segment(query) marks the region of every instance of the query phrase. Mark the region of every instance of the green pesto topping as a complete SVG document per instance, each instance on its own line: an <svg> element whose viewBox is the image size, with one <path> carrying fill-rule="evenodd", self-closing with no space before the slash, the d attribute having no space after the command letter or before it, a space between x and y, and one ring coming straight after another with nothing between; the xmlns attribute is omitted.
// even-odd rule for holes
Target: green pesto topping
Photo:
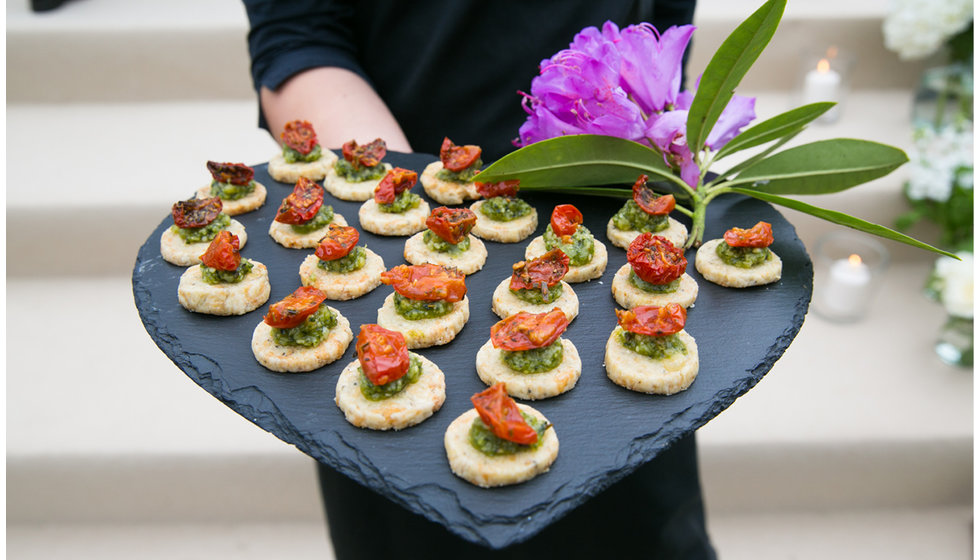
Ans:
<svg viewBox="0 0 980 560"><path fill-rule="evenodd" d="M656 360L661 360L677 354L687 354L686 346L677 334L662 336L652 336L634 333L619 328L618 339L623 346L632 351Z"/></svg>
<svg viewBox="0 0 980 560"><path fill-rule="evenodd" d="M546 228L543 236L544 242L547 250L551 250L557 247L569 257L570 265L575 266L582 266L591 262L594 254L594 239L589 229L583 225L579 225L575 232L571 237L568 243L563 243L559 237L554 233L550 224Z"/></svg>
<svg viewBox="0 0 980 560"><path fill-rule="evenodd" d="M287 163L308 162L312 162L320 159L322 152L321 146L317 143L312 150L307 154L303 154L286 145L282 145L282 155Z"/></svg>
<svg viewBox="0 0 980 560"><path fill-rule="evenodd" d="M545 294L538 288L518 289L510 289L511 293L521 300L531 304L538 305L556 302L561 297L563 290L562 284L560 282L549 288Z"/></svg>
<svg viewBox="0 0 980 560"><path fill-rule="evenodd" d="M429 319L444 316L453 310L454 303L443 300L425 301L427 300L414 300L403 296L396 292L394 295L394 303L395 311L401 316L409 320Z"/></svg>
<svg viewBox="0 0 980 560"><path fill-rule="evenodd" d="M468 183L474 180L483 164L482 159L478 158L472 165L458 172L455 172L445 168L441 169L435 173L436 178L446 181L458 183Z"/></svg>
<svg viewBox="0 0 980 560"><path fill-rule="evenodd" d="M363 372L362 368L358 365L359 381L359 387L363 396L369 400L374 401L378 401L393 397L410 385L416 382L421 376L423 372L422 362L417 355L410 354L410 365L405 375L391 382L381 385L374 385Z"/></svg>
<svg viewBox="0 0 980 560"><path fill-rule="evenodd" d="M293 231L299 234L306 234L315 231L324 227L332 221L334 216L334 212L331 206L325 204L321 206L316 215L304 224L290 224Z"/></svg>
<svg viewBox="0 0 980 560"><path fill-rule="evenodd" d="M245 197L254 192L256 183L253 180L244 185L239 185L231 183L225 183L216 181L212 181L210 188L210 196L213 197L217 196L223 200L237 200Z"/></svg>
<svg viewBox="0 0 980 560"><path fill-rule="evenodd" d="M394 201L390 204L385 204L381 203L377 204L379 210L386 213L403 213L410 209L418 207L421 202L420 196L409 191L403 191L397 195Z"/></svg>
<svg viewBox="0 0 980 560"><path fill-rule="evenodd" d="M175 225L170 226L171 231L176 234L187 244L206 242L212 241L217 235L222 230L231 224L231 217L224 213L220 213L211 223L201 227L193 228L181 228Z"/></svg>
<svg viewBox="0 0 980 560"><path fill-rule="evenodd" d="M202 263L201 268L202 277L205 282L209 284L230 283L237 283L243 280L253 268L252 262L247 259L241 259L237 269L232 271L228 271L212 268Z"/></svg>
<svg viewBox="0 0 980 560"><path fill-rule="evenodd" d="M635 287L645 292L659 294L672 293L676 292L680 285L681 278L678 278L666 284L656 284L650 283L637 276L634 270L630 269L629 279L630 283Z"/></svg>
<svg viewBox="0 0 980 560"><path fill-rule="evenodd" d="M549 345L539 348L520 351L502 351L502 360L509 368L517 372L528 374L539 373L549 371L557 367L563 361L563 346L561 338Z"/></svg>
<svg viewBox="0 0 980 560"><path fill-rule="evenodd" d="M478 415L474 420L469 431L469 442L476 449L485 455L494 456L509 455L523 451L537 449L543 441L545 431L550 425L543 422L536 417L520 410L523 419L539 434L536 443L524 445L503 439L494 434Z"/></svg>
<svg viewBox="0 0 980 560"><path fill-rule="evenodd" d="M447 253L452 256L456 256L465 252L470 248L470 241L469 236L465 237L457 244L450 243L444 240L430 230L426 230L423 234L423 240L426 246L432 251L442 253Z"/></svg>
<svg viewBox="0 0 980 560"><path fill-rule="evenodd" d="M772 253L768 247L759 248L745 247L733 247L723 241L716 247L716 253L723 262L732 266L749 269L762 264L771 259Z"/></svg>
<svg viewBox="0 0 980 560"><path fill-rule="evenodd" d="M349 273L360 269L365 265L367 256L366 250L360 246L355 246L348 255L334 260L330 260L326 261L318 259L317 266L324 270L335 273Z"/></svg>
<svg viewBox="0 0 980 560"><path fill-rule="evenodd" d="M334 164L334 169L339 176L350 182L361 182L383 178L387 172L385 165L381 163L372 167L361 166L356 169L350 162L340 157Z"/></svg>
<svg viewBox="0 0 980 560"><path fill-rule="evenodd" d="M337 323L336 314L327 306L321 304L318 310L308 317L298 326L284 329L272 328L272 336L275 344L283 346L301 346L310 348L319 345L330 331Z"/></svg>
<svg viewBox="0 0 980 560"><path fill-rule="evenodd" d="M612 217L613 225L618 229L624 231L655 232L663 231L669 227L668 219L668 215L653 215L646 213L634 200L630 200Z"/></svg>
<svg viewBox="0 0 980 560"><path fill-rule="evenodd" d="M503 196L498 196L485 200L479 208L480 212L492 220L507 222L525 216L532 212L532 207L522 199Z"/></svg>

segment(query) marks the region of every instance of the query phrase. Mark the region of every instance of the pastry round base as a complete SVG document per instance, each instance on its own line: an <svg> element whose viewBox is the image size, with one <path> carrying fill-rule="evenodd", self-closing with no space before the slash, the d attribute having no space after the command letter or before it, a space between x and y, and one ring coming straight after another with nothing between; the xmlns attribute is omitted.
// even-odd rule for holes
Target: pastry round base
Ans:
<svg viewBox="0 0 980 560"><path fill-rule="evenodd" d="M579 300L572 287L566 282L562 281L562 294L555 302L541 304L533 304L520 299L511 292L509 288L511 277L506 277L495 289L492 296L492 309L500 318L506 318L519 312L524 311L531 313L542 313L550 311L556 307L562 310L570 322L576 317L579 311Z"/></svg>
<svg viewBox="0 0 980 560"><path fill-rule="evenodd" d="M258 324L253 332L251 345L253 354L258 362L269 370L280 372L305 372L312 371L337 360L343 355L353 338L349 322L337 309L328 306L337 316L337 323L318 346L310 348L299 346L282 346L275 343L272 338L272 328L263 321Z"/></svg>
<svg viewBox="0 0 980 560"><path fill-rule="evenodd" d="M385 268L382 257L365 247L366 257L364 266L358 270L347 273L337 273L326 270L318 266L319 260L315 255L308 255L300 265L299 273L302 285L315 287L327 295L327 299L341 301L357 298L372 291L381 284L381 275Z"/></svg>
<svg viewBox="0 0 980 560"><path fill-rule="evenodd" d="M314 181L322 181L326 176L328 171L339 157L331 151L324 149L320 158L311 162L300 162L290 163L286 162L280 151L271 158L268 163L268 171L271 177L278 182L295 184L302 176Z"/></svg>
<svg viewBox="0 0 980 560"><path fill-rule="evenodd" d="M582 282L601 277L605 270L608 260L608 255L606 247L601 241L594 239L594 252L592 260L587 264L580 266L569 266L568 272L563 279L565 282L574 283ZM538 236L530 242L525 251L525 258L529 260L541 256L547 252L543 236Z"/></svg>
<svg viewBox="0 0 980 560"><path fill-rule="evenodd" d="M172 232L170 228L166 228L161 235L161 256L169 263L180 266L190 266L201 263L200 257L208 248L210 241L189 244L184 242L178 234ZM247 235L243 224L233 218L225 229L239 238L240 248L244 247L247 241Z"/></svg>
<svg viewBox="0 0 980 560"><path fill-rule="evenodd" d="M528 400L544 399L564 393L574 388L581 374L582 362L575 346L570 340L562 338L563 354L562 362L553 369L545 372L527 374L512 370L503 360L503 351L494 347L491 341L487 341L479 350L476 357L476 369L481 380L489 386L499 382L505 383L507 393L513 397Z"/></svg>
<svg viewBox="0 0 980 560"><path fill-rule="evenodd" d="M614 299L622 307L628 309L643 305L653 305L661 307L669 303L676 303L684 307L689 307L694 304L698 293L698 284L689 274L685 273L681 276L680 283L676 291L669 293L652 293L644 291L638 288L629 280L632 267L627 263L618 270L613 279L611 288Z"/></svg>
<svg viewBox="0 0 980 560"><path fill-rule="evenodd" d="M699 370L699 360L696 341L683 329L678 335L687 348L687 354L679 354L663 360L656 360L631 351L618 342L617 337L622 328L617 326L607 341L604 366L608 377L615 383L630 390L650 394L671 395L687 389L693 382Z"/></svg>
<svg viewBox="0 0 980 560"><path fill-rule="evenodd" d="M465 183L459 183L442 180L436 177L436 173L443 169L442 161L433 161L425 167L420 177L420 181L426 194L435 201L443 205L456 205L468 200L481 198L473 182Z"/></svg>
<svg viewBox="0 0 980 560"><path fill-rule="evenodd" d="M696 252L695 266L699 273L707 280L725 287L740 288L768 284L780 280L782 265L781 260L774 252L771 259L755 267L746 269L733 266L726 263L717 255L716 248L724 239L716 239L705 242Z"/></svg>
<svg viewBox="0 0 980 560"><path fill-rule="evenodd" d="M688 231L685 225L668 216L668 226L665 230L653 233L658 236L664 237L673 243L677 247L683 247L687 239ZM635 230L620 230L613 225L612 218L607 225L607 237L613 245L627 250L634 239L639 236L642 232Z"/></svg>
<svg viewBox="0 0 980 560"><path fill-rule="evenodd" d="M269 235L279 244L288 248L315 248L326 233L330 223L346 226L347 222L343 216L335 212L332 221L322 227L308 233L299 233L295 232L290 224L286 224L273 220L270 225L269 230Z"/></svg>
<svg viewBox="0 0 980 560"><path fill-rule="evenodd" d="M267 196L267 190L265 186L255 181L255 186L252 192L242 198L233 200L226 200L222 199L222 212L231 216L237 215L256 210L264 204ZM202 187L195 193L198 199L212 198L210 184Z"/></svg>
<svg viewBox="0 0 980 560"><path fill-rule="evenodd" d="M446 344L452 341L465 325L469 317L468 296L454 303L452 311L443 316L429 319L410 320L403 317L396 312L394 305L394 293L387 296L378 312L377 319L377 324L387 329L401 332L404 335L408 349L417 349Z"/></svg>
<svg viewBox="0 0 980 560"><path fill-rule="evenodd" d="M195 265L184 271L180 278L177 292L179 304L190 311L199 313L224 316L245 314L261 306L268 300L271 290L266 265L252 259L253 268L240 282L211 284L204 282L201 265Z"/></svg>
<svg viewBox="0 0 980 560"><path fill-rule="evenodd" d="M531 235L537 227L538 221L537 211L534 209L528 214L510 221L499 221L493 220L482 213L480 209L486 200L480 200L469 206L478 219L471 233L476 236L488 240L504 243L513 243L521 241Z"/></svg>
<svg viewBox="0 0 980 560"><path fill-rule="evenodd" d="M342 176L338 175L333 165L331 165L325 178L323 186L327 192L339 199L349 201L365 201L373 197L374 192L381 179L375 179L358 182L350 182ZM387 170L391 170L392 166L386 163L380 164Z"/></svg>
<svg viewBox="0 0 980 560"><path fill-rule="evenodd" d="M488 456L474 448L469 442L469 432L472 422L478 415L475 409L470 409L455 419L447 428L444 438L444 443L450 467L455 475L477 486L486 488L517 484L531 479L540 474L548 471L557 457L559 449L558 438L553 427L544 431L543 439L539 447L509 455L495 456ZM531 414L543 421L548 422L542 414L530 406L519 403L517 406L526 413Z"/></svg>
<svg viewBox="0 0 980 560"><path fill-rule="evenodd" d="M405 260L414 265L426 263L432 263L455 268L464 274L471 274L480 270L485 263L488 255L487 249L481 240L469 234L470 246L468 250L458 255L452 255L431 250L424 242L423 238L425 231L417 233L406 240L403 253Z"/></svg>
<svg viewBox="0 0 980 560"><path fill-rule="evenodd" d="M422 361L422 374L416 382L409 385L399 393L387 399L376 401L369 400L362 395L359 384L359 362L355 360L348 364L341 373L336 384L335 403L344 412L346 420L354 426L376 430L398 430L419 424L440 409L446 399L444 374L436 364L423 356L411 353Z"/></svg>
<svg viewBox="0 0 980 560"><path fill-rule="evenodd" d="M429 206L424 200L416 207L401 213L387 213L379 210L376 202L371 197L360 208L358 214L361 227L365 230L379 235L390 236L404 236L411 235L426 228L425 222L430 213Z"/></svg>

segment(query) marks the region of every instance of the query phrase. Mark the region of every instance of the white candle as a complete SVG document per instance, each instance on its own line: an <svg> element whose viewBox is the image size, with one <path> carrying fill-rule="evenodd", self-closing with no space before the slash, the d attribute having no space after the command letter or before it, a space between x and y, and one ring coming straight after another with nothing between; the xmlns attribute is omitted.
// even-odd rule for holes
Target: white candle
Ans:
<svg viewBox="0 0 980 560"><path fill-rule="evenodd" d="M829 278L824 291L824 303L827 308L845 315L855 316L863 312L871 294L871 286L872 274L869 268L857 254L852 254L849 258L836 260L831 265L829 272Z"/></svg>
<svg viewBox="0 0 980 560"><path fill-rule="evenodd" d="M803 97L804 104L826 101L840 103L841 75L830 67L829 59L824 58L819 61L817 68L809 71L805 77ZM823 115L822 120L836 120L838 108L836 105Z"/></svg>

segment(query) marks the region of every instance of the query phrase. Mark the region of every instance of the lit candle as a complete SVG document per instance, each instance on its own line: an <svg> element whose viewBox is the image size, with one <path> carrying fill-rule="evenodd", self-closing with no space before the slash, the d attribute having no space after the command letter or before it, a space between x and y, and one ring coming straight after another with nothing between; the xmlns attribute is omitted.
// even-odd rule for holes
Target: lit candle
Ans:
<svg viewBox="0 0 980 560"><path fill-rule="evenodd" d="M817 63L817 68L809 71L805 77L803 97L804 104L826 101L840 102L841 75L830 67L830 63L827 58L823 58ZM836 120L838 107L836 105L825 113L822 118L829 121Z"/></svg>
<svg viewBox="0 0 980 560"><path fill-rule="evenodd" d="M857 254L852 254L846 259L840 259L833 262L829 271L829 279L825 287L823 299L826 307L842 314L855 316L860 314L868 302L871 292L871 286L872 274L869 268Z"/></svg>

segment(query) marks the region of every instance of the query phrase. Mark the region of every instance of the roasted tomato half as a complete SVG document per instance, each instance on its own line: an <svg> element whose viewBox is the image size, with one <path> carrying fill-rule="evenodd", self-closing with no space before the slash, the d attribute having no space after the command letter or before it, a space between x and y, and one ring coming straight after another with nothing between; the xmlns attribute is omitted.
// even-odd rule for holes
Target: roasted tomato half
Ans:
<svg viewBox="0 0 980 560"><path fill-rule="evenodd" d="M461 301L466 294L465 275L454 268L449 268L429 263L418 265L399 265L382 273L381 278L383 283L391 285L395 291L406 298L424 301L444 300L448 302L454 302Z"/></svg>
<svg viewBox="0 0 980 560"><path fill-rule="evenodd" d="M642 280L654 284L667 284L682 276L687 269L687 260L682 249L675 247L672 242L661 236L646 232L636 237L630 244L627 250L627 259L633 270Z"/></svg>
<svg viewBox="0 0 980 560"><path fill-rule="evenodd" d="M761 221L749 229L733 228L725 232L723 237L725 242L732 247L739 247L760 248L767 247L774 242L771 224Z"/></svg>
<svg viewBox="0 0 980 560"><path fill-rule="evenodd" d="M342 154L345 160L351 163L352 167L355 169L362 167L376 167L386 155L386 143L381 138L377 138L370 143L363 145L358 145L356 141L352 140L342 145Z"/></svg>
<svg viewBox="0 0 980 560"><path fill-rule="evenodd" d="M477 191L483 198L487 199L499 196L503 196L512 197L516 196L519 189L520 180L513 180L491 183L473 182Z"/></svg>
<svg viewBox="0 0 980 560"><path fill-rule="evenodd" d="M275 221L288 224L303 224L315 217L323 203L324 191L320 185L305 177L301 177L290 194L284 199L278 211Z"/></svg>
<svg viewBox="0 0 980 560"><path fill-rule="evenodd" d="M287 123L281 135L281 139L284 144L296 151L304 155L309 154L317 144L317 139L316 134L312 126L308 121L302 120L296 120Z"/></svg>
<svg viewBox="0 0 980 560"><path fill-rule="evenodd" d="M535 259L528 261L521 261L513 266L513 271L509 287L514 290L523 289L541 288L543 283L547 289L559 283L568 272L570 259L565 253L557 247Z"/></svg>
<svg viewBox="0 0 980 560"><path fill-rule="evenodd" d="M263 321L271 327L283 329L295 327L299 325L308 317L317 311L320 305L326 298L326 294L315 287L309 286L304 286L297 289L291 294L282 300L271 305Z"/></svg>
<svg viewBox="0 0 980 560"><path fill-rule="evenodd" d="M226 230L222 230L218 234L211 242L205 252L200 256L202 263L210 268L227 271L232 271L237 270L241 260L239 251L240 245L240 241L238 237Z"/></svg>
<svg viewBox="0 0 980 560"><path fill-rule="evenodd" d="M561 237L573 235L577 230L579 225L583 223L583 215L574 205L568 204L563 204L555 207L551 215L550 222L553 231L557 236Z"/></svg>
<svg viewBox="0 0 980 560"><path fill-rule="evenodd" d="M397 167L388 171L386 175L382 178L375 190L374 195L375 202L381 204L390 204L394 202L397 195L412 188L416 184L418 176L415 171Z"/></svg>
<svg viewBox="0 0 980 560"><path fill-rule="evenodd" d="M404 336L401 332L386 329L376 324L366 324L362 326L356 342L356 350L359 362L366 377L375 385L383 385L403 377L408 371L410 364L410 357Z"/></svg>
<svg viewBox="0 0 980 560"><path fill-rule="evenodd" d="M467 208L450 208L443 206L433 210L426 221L426 226L434 233L443 240L454 245L462 241L474 227L477 219L475 213Z"/></svg>
<svg viewBox="0 0 980 560"><path fill-rule="evenodd" d="M655 215L665 215L674 210L676 203L674 196L672 194L660 195L647 186L647 175L641 175L632 188L632 198L642 210L648 214Z"/></svg>
<svg viewBox="0 0 980 560"><path fill-rule="evenodd" d="M500 438L517 443L527 445L536 443L538 439L537 433L523 418L516 403L506 392L505 384L497 383L485 390L472 396L471 401L483 422Z"/></svg>
<svg viewBox="0 0 980 560"><path fill-rule="evenodd" d="M662 307L652 306L639 306L627 311L616 310L618 322L623 329L634 333L652 336L665 336L678 333L684 328L686 321L686 309L681 305L674 303L670 303Z"/></svg>
<svg viewBox="0 0 980 560"><path fill-rule="evenodd" d="M537 314L522 311L498 322L491 327L491 342L495 348L508 351L521 351L545 347L555 342L566 329L569 323L568 319L560 309L556 308L551 311Z"/></svg>
<svg viewBox="0 0 980 560"><path fill-rule="evenodd" d="M359 232L353 227L330 223L326 233L320 240L315 252L315 256L319 259L325 261L330 261L339 259L349 254L359 240Z"/></svg>
<svg viewBox="0 0 980 560"><path fill-rule="evenodd" d="M172 215L175 225L181 228L191 228L202 227L208 225L221 213L223 206L221 199L217 197L199 199L195 198L178 202L173 205L172 210Z"/></svg>
<svg viewBox="0 0 980 560"><path fill-rule="evenodd" d="M440 159L446 169L455 172L459 172L464 170L473 165L481 156L482 150L479 146L471 145L457 146L447 137L445 137L440 149Z"/></svg>
<svg viewBox="0 0 980 560"><path fill-rule="evenodd" d="M221 163L212 161L208 161L206 165L214 180L221 183L228 183L238 185L246 185L254 179L254 169L241 163Z"/></svg>

